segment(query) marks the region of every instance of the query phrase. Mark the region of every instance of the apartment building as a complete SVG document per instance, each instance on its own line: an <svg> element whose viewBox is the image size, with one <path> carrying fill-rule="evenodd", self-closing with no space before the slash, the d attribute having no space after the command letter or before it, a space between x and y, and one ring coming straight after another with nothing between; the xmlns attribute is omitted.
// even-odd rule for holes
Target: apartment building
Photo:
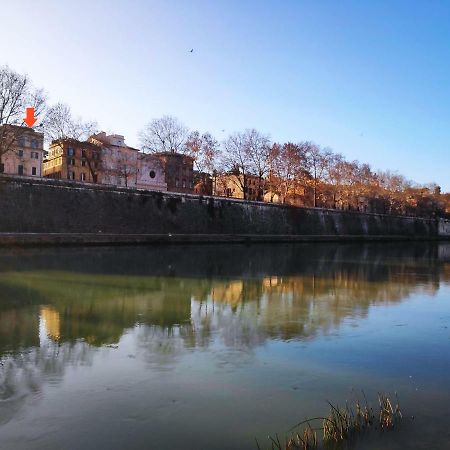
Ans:
<svg viewBox="0 0 450 450"><path fill-rule="evenodd" d="M31 128L11 125L2 125L0 128L0 173L15 175L42 177L42 164L44 157L44 151L43 147L44 141L44 137L43 133L37 132Z"/></svg>
<svg viewBox="0 0 450 450"><path fill-rule="evenodd" d="M264 194L264 179L262 182L257 176L248 174L247 175L227 173L218 175L213 181L213 195L227 197L257 201L262 201Z"/></svg>
<svg viewBox="0 0 450 450"><path fill-rule="evenodd" d="M193 165L194 159L187 155L169 152L161 152L153 154L162 164L166 185L167 183L167 190L171 192L190 193L194 193L194 176Z"/></svg>
<svg viewBox="0 0 450 450"><path fill-rule="evenodd" d="M107 135L104 131L90 137L88 141L101 148L102 172L102 183L116 186L131 187L143 189L163 191L167 191L167 185L165 181L163 165L159 159L153 155L149 154L145 154L136 149L125 144L125 139L123 135L115 134Z"/></svg>
<svg viewBox="0 0 450 450"><path fill-rule="evenodd" d="M101 160L101 148L92 143L80 141L73 139L60 139L54 141L50 144L47 156L43 164L43 176L49 178L77 181L79 182L98 183L102 183Z"/></svg>

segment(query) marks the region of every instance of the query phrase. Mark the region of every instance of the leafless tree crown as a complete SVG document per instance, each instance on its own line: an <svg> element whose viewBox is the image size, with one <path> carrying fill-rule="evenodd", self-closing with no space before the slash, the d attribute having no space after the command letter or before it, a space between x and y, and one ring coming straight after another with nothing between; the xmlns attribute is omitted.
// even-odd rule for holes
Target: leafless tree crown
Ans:
<svg viewBox="0 0 450 450"><path fill-rule="evenodd" d="M188 129L180 122L176 118L169 116L164 116L161 118L155 119L148 123L146 127L141 131L140 135L141 147L144 152L160 152L181 153L185 153L188 151L185 146L188 136Z"/></svg>

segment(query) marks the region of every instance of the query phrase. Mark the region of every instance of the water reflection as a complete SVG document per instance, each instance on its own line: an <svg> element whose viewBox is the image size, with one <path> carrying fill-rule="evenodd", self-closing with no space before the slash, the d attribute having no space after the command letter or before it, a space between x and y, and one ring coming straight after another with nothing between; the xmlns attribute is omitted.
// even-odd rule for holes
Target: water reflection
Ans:
<svg viewBox="0 0 450 450"><path fill-rule="evenodd" d="M254 350L269 341L310 341L319 336L336 332L343 322L353 319L364 319L373 305L394 305L419 292L431 296L450 281L450 252L447 244L387 245L328 245L236 246L153 248L12 250L0 252L0 424L9 422L23 406L30 394L38 399L43 383L60 383L67 368L92 364L96 352L113 351L125 336L131 336L134 344L130 359L138 357L157 370L172 370L176 362L186 353L221 347L218 364L224 369L229 363L245 364L252 359Z"/></svg>

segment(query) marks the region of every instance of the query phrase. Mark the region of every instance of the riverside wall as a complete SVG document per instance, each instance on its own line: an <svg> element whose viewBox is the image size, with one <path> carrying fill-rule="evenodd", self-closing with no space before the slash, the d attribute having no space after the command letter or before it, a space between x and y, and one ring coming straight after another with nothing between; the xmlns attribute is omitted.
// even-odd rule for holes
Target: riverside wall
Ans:
<svg viewBox="0 0 450 450"><path fill-rule="evenodd" d="M442 220L352 212L314 208L303 208L231 199L182 194L156 192L77 183L73 182L1 175L0 180L0 240L4 243L40 242L71 243L105 243L123 242L212 241L248 239L253 240L330 240L351 239L357 240L372 239L435 239L448 237L450 233L450 222Z"/></svg>

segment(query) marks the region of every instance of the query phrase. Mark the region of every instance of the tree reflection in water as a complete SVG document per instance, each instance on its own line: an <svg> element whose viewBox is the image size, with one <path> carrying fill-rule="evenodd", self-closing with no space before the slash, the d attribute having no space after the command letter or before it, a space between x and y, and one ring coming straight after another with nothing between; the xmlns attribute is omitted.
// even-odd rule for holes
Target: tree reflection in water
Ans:
<svg viewBox="0 0 450 450"><path fill-rule="evenodd" d="M125 333L132 334L139 354L155 369L168 370L186 352L218 346L227 351L219 352L220 363L225 367L230 360L246 362L254 349L269 340L308 340L336 330L345 319L365 317L371 305L397 303L418 292L433 295L442 283L449 283L450 277L447 246L435 244L400 245L326 245L232 247L217 246L205 247L90 249L66 249L37 252L31 250L3 251L0 255L0 424L11 419L30 394L38 398L43 383L59 383L68 365L91 364L98 347L117 344ZM227 358L227 352L233 352L233 358Z"/></svg>

